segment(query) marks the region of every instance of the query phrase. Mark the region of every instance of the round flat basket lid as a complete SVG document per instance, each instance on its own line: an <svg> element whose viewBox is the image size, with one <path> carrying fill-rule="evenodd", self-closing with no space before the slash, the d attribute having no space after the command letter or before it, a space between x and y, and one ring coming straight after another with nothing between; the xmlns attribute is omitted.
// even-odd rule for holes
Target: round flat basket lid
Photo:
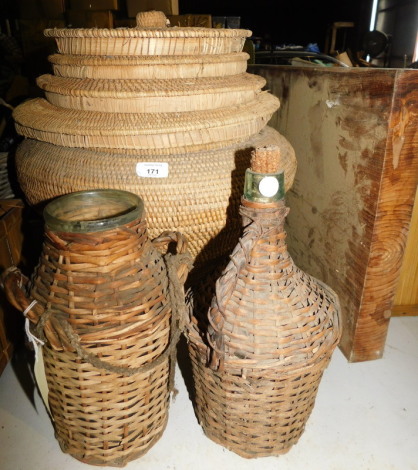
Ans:
<svg viewBox="0 0 418 470"><path fill-rule="evenodd" d="M153 27L153 20L142 22L137 18L138 27L134 28L103 29L95 28L59 29L61 28L48 29L44 31L45 36L55 38L60 53L82 55L145 55L186 55L219 54L241 52L246 38L252 35L251 31L242 29L226 29L183 27L165 27L160 20L156 21ZM143 17L154 12L142 12Z"/></svg>
<svg viewBox="0 0 418 470"><path fill-rule="evenodd" d="M46 98L52 104L66 108L106 112L145 113L168 112L181 112L220 108L247 102L253 100L266 83L264 78L256 75L245 73L236 76L180 79L128 80L121 81L113 80L65 78L51 75L44 75L38 78L37 83L40 88L46 91Z"/></svg>
<svg viewBox="0 0 418 470"><path fill-rule="evenodd" d="M245 72L247 68L248 53L242 52L237 52L228 54L184 56L116 56L112 57L100 56L78 56L63 54L52 54L48 59L53 65L54 74L58 76L72 78L117 79L169 79L215 77L237 75Z"/></svg>
<svg viewBox="0 0 418 470"><path fill-rule="evenodd" d="M188 151L223 147L227 143L239 142L260 131L279 107L279 100L271 94L259 93L255 99L243 104L220 109L178 113L108 113L69 109L55 106L43 99L39 98L25 102L16 108L13 114L17 130L21 135L39 140L70 147L137 149L157 149L178 152L179 148Z"/></svg>

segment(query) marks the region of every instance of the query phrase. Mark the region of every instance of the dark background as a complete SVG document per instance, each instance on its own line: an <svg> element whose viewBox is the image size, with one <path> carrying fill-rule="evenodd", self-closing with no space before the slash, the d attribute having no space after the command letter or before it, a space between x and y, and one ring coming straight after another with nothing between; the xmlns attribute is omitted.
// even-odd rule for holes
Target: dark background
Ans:
<svg viewBox="0 0 418 470"><path fill-rule="evenodd" d="M291 44L305 46L309 43L317 43L322 51L324 47L328 28L334 21L355 22L355 28L350 33L351 47L356 50L361 42L362 37L368 29L369 25L372 0L322 0L318 1L310 0L259 0L251 2L240 0L179 0L180 14L210 14L214 16L241 16L241 27L252 31L254 36L266 39L274 45ZM11 17L19 18L19 3L31 0L0 0L0 18ZM124 0L120 0L121 9L119 16L126 10ZM32 0L35 4L37 0Z"/></svg>
<svg viewBox="0 0 418 470"><path fill-rule="evenodd" d="M180 14L194 13L211 14L215 16L241 16L241 27L252 30L254 36L265 38L267 34L273 44L293 44L305 46L309 43L317 43L321 50L323 50L328 26L337 21L352 21L356 25L352 40L356 49L363 33L368 30L372 0L335 0L331 1L295 0L259 0L252 2L246 2L235 0L179 0Z"/></svg>

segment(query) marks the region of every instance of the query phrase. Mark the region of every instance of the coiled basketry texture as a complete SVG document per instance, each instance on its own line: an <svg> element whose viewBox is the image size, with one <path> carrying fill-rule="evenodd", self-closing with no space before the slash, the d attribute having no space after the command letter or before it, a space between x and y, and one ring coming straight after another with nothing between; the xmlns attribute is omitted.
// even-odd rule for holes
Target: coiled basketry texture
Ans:
<svg viewBox="0 0 418 470"><path fill-rule="evenodd" d="M265 84L264 78L250 74L241 74L233 77L219 77L160 80L126 80L121 87L119 80L64 78L51 75L42 75L37 81L39 87L45 91L46 98L51 104L65 108L104 112L145 113L157 113L163 109L167 112L189 112L215 109L253 101Z"/></svg>
<svg viewBox="0 0 418 470"><path fill-rule="evenodd" d="M195 264L203 264L231 252L239 235L241 224L238 213L245 170L249 165L252 149L260 145L278 145L282 150L286 181L293 182L296 166L294 151L286 139L273 129L267 126L258 134L243 142L217 150L161 155L141 155L139 151L111 153L103 150L77 149L53 145L27 138L16 151L16 161L22 188L31 205L40 206L54 197L80 190L97 189L102 187L128 190L140 196L146 205L148 229L151 237L156 237L168 227L174 227L188 238L190 251L195 259ZM136 171L137 163L147 161L164 161L169 163L169 174L167 178L139 178ZM288 182L286 189L291 188Z"/></svg>
<svg viewBox="0 0 418 470"><path fill-rule="evenodd" d="M288 159L286 181L291 187L296 167L296 156L285 138L265 127L280 103L277 98L263 89L265 82L263 78L246 73L247 54L242 52L243 42L252 33L246 30L228 29L164 27L163 13L144 12L140 14L138 28L98 29L49 29L44 33L57 41L58 53L50 56L55 74L39 76L38 83L46 96L23 103L14 110L14 117L17 131L28 140L18 152L16 163L19 182L29 202L44 203L51 197L69 192L100 187L126 189L139 195L146 201L149 212L148 224L153 236L163 230L172 229L187 233L196 265L226 255L231 248L231 240L238 238L239 223L229 223L237 203L235 184L242 185L245 168L241 170L241 162L249 157L254 142L259 145L279 144ZM149 178L136 171L137 165L151 162L165 165L169 172L159 179ZM44 145L34 145L35 140Z"/></svg>
<svg viewBox="0 0 418 470"><path fill-rule="evenodd" d="M81 55L116 56L183 55L221 54L241 52L246 38L250 36L251 32L247 30L237 29L224 30L208 28L183 28L174 27L170 28L143 28L93 29L47 29L44 34L49 37L55 38L59 52L64 54Z"/></svg>
<svg viewBox="0 0 418 470"><path fill-rule="evenodd" d="M38 98L24 103L17 107L14 113L17 131L23 136L68 147L133 149L170 150L176 153L183 151L190 152L218 148L245 140L261 130L278 106L278 100L267 94L259 94L256 99L244 104L211 110L182 113L155 113L138 114L134 113L105 113L57 107L42 99Z"/></svg>
<svg viewBox="0 0 418 470"><path fill-rule="evenodd" d="M223 77L236 75L246 72L249 54L242 52L228 54L189 56L115 56L111 57L93 56L78 56L62 54L54 54L49 57L55 76L78 78L109 79L145 79L169 79L209 77Z"/></svg>

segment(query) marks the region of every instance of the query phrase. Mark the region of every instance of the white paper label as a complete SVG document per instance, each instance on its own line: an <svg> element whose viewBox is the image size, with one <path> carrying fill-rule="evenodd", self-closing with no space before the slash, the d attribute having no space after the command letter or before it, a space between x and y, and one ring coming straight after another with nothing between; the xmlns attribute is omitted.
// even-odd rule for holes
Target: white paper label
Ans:
<svg viewBox="0 0 418 470"><path fill-rule="evenodd" d="M36 358L34 366L34 373L37 384L43 401L48 412L52 419L52 415L50 410L48 397L49 393L44 364L42 346L38 345L33 345L37 350Z"/></svg>
<svg viewBox="0 0 418 470"><path fill-rule="evenodd" d="M167 178L169 172L168 163L164 162L141 162L136 164L136 171L137 175L141 177L152 178Z"/></svg>
<svg viewBox="0 0 418 470"><path fill-rule="evenodd" d="M279 189L279 182L275 177L271 176L266 176L260 181L259 186L259 190L262 195L266 197L271 197L275 195L278 191Z"/></svg>

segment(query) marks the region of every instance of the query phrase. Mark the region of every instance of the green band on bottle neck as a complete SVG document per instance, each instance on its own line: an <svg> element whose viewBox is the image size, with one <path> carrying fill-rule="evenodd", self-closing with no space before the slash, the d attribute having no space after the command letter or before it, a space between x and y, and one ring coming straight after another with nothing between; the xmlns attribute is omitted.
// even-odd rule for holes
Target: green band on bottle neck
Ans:
<svg viewBox="0 0 418 470"><path fill-rule="evenodd" d="M249 201L265 203L274 202L278 201L284 198L285 194L284 176L284 172L271 174L257 173L247 168L245 176L244 193L244 198Z"/></svg>

